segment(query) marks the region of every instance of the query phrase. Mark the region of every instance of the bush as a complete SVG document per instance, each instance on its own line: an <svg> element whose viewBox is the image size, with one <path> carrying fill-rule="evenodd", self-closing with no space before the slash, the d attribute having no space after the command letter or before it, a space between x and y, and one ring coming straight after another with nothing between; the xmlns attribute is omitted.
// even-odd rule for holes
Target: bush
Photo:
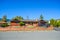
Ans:
<svg viewBox="0 0 60 40"><path fill-rule="evenodd" d="M2 24L1 23L1 27L7 27L9 25L6 23Z"/></svg>
<svg viewBox="0 0 60 40"><path fill-rule="evenodd" d="M26 25L24 23L24 22L20 22L20 26Z"/></svg>
<svg viewBox="0 0 60 40"><path fill-rule="evenodd" d="M53 25L55 27L60 27L60 20L51 19L50 21L50 25Z"/></svg>

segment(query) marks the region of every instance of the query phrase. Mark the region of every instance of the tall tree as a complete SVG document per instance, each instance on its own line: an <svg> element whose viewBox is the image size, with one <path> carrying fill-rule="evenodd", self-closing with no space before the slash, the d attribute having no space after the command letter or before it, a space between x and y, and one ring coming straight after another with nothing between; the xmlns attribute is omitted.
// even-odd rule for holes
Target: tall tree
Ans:
<svg viewBox="0 0 60 40"><path fill-rule="evenodd" d="M50 25L53 25L54 23L54 19L50 19Z"/></svg>
<svg viewBox="0 0 60 40"><path fill-rule="evenodd" d="M57 23L58 25L57 20L53 19L50 19L50 25L53 25L54 27L58 26Z"/></svg>
<svg viewBox="0 0 60 40"><path fill-rule="evenodd" d="M40 18L40 20L43 20L43 15L41 13Z"/></svg>
<svg viewBox="0 0 60 40"><path fill-rule="evenodd" d="M2 21L7 22L7 16L5 14L2 18Z"/></svg>
<svg viewBox="0 0 60 40"><path fill-rule="evenodd" d="M19 16L17 16L12 19L20 20L23 20L23 17Z"/></svg>
<svg viewBox="0 0 60 40"><path fill-rule="evenodd" d="M57 22L56 26L59 27L60 27L60 20L57 20Z"/></svg>

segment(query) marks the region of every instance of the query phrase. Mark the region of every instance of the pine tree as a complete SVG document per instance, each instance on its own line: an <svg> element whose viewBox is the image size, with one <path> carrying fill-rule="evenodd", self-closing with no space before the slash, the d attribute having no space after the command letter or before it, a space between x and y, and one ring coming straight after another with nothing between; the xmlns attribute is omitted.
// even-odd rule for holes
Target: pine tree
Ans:
<svg viewBox="0 0 60 40"><path fill-rule="evenodd" d="M40 18L40 20L43 20L43 15L41 13Z"/></svg>

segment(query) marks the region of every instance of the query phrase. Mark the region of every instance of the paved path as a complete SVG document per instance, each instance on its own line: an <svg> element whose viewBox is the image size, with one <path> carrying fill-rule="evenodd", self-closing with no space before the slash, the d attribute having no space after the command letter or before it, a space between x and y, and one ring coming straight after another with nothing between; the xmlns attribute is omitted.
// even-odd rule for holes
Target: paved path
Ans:
<svg viewBox="0 0 60 40"><path fill-rule="evenodd" d="M57 32L53 31L55 32L45 32L47 31L43 32L42 31L40 32L0 32L0 40L60 40L60 32L59 31Z"/></svg>

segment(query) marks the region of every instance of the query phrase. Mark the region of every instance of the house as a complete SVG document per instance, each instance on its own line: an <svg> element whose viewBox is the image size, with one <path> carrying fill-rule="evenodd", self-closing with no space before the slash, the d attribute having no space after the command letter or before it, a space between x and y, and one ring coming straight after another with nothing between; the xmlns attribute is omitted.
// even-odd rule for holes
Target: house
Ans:
<svg viewBox="0 0 60 40"><path fill-rule="evenodd" d="M17 20L11 20L10 26L20 26L19 22L21 21Z"/></svg>
<svg viewBox="0 0 60 40"><path fill-rule="evenodd" d="M24 22L26 26L30 25L34 26L38 26L38 21L34 20L22 20L22 22Z"/></svg>
<svg viewBox="0 0 60 40"><path fill-rule="evenodd" d="M41 26L46 25L47 22L43 20L19 20L21 21L17 20L11 20L11 26L20 26L19 22L23 22L25 25L23 26L27 26L31 25L35 27L37 26Z"/></svg>
<svg viewBox="0 0 60 40"><path fill-rule="evenodd" d="M39 26L44 26L47 22L43 20L40 20L39 22Z"/></svg>
<svg viewBox="0 0 60 40"><path fill-rule="evenodd" d="M45 27L51 26L46 22L48 21L40 20L38 24L41 28L42 26Z"/></svg>

